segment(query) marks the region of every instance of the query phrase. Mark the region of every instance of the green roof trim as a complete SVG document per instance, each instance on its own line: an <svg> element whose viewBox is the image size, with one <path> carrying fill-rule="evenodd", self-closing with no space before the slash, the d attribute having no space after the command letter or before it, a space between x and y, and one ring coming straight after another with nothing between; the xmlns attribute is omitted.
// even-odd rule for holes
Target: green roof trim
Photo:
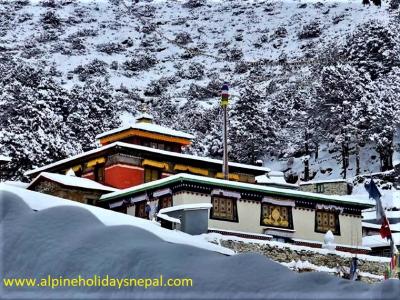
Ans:
<svg viewBox="0 0 400 300"><path fill-rule="evenodd" d="M155 189L167 186L177 182L187 182L198 183L206 185L215 185L221 187L244 191L260 192L265 194L305 199L312 200L316 200L320 202L325 202L347 204L353 206L360 206L366 208L370 208L376 205L370 200L367 202L358 201L339 196L322 195L320 194L280 188L265 186L255 184L236 182L188 174L181 173L172 176L126 189L120 191L104 194L100 199L100 201L108 201L132 195L153 189Z"/></svg>

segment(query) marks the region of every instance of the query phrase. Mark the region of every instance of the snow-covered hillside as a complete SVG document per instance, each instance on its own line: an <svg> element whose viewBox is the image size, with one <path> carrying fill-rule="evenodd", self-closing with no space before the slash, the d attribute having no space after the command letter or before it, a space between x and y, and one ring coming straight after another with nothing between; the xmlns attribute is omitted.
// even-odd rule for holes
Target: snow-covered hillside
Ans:
<svg viewBox="0 0 400 300"><path fill-rule="evenodd" d="M268 165L282 171L290 169L297 174L302 173L304 157L319 152L319 158L310 162L310 173L317 178L340 178L340 156L338 148L345 134L328 129L330 123L341 122L348 117L334 120L319 112L334 98L347 103L343 96L327 95L332 78L321 72L326 66L328 75L345 74L334 78L349 78L349 91L361 91L356 95L348 95L349 99L356 99L351 107L360 112L358 97L368 94L375 102L368 110L378 112L379 97L385 97L380 88L387 73L396 78L397 56L392 42L394 29L386 31L397 10L390 10L386 0L381 6L363 5L361 0L300 0L296 1L268 0L253 1L247 0L214 1L208 0L158 1L105 0L21 0L17 1L0 1L0 71L3 75L0 81L0 129L0 152L15 158L12 166L20 176L23 171L95 147L94 136L121 124L120 117L132 116L145 105L159 123L192 133L196 136L191 152L199 155L221 157L221 127L218 106L220 88L223 82L229 82L232 102L230 132L231 160L252 163L262 157ZM380 169L379 155L375 151L382 141L385 149L388 138L379 127L361 152L361 173ZM351 144L365 145L366 133L348 137ZM308 139L313 141L305 152L302 129L310 128ZM350 40L351 35L363 29L372 37ZM354 173L354 155L350 154L349 176ZM362 117L364 124L356 125L365 129L370 119ZM394 128L394 124L378 124L383 128ZM345 88L339 82L335 87L340 91ZM393 119L380 113L385 121ZM364 67L372 60L372 68ZM276 164L277 157L284 158ZM377 87L372 88L369 80Z"/></svg>
<svg viewBox="0 0 400 300"><path fill-rule="evenodd" d="M176 77L176 82L167 86L167 94L174 100L185 101L191 83L206 87L214 80L230 82L235 95L235 86L247 78L246 73L239 70L241 65L251 64L260 65L265 73L275 76L285 72L283 68L272 63L286 58L290 61L313 60L329 42L339 43L360 24L370 19L378 19L384 22L388 21L387 7L363 6L360 0L290 1L273 0L263 1L192 1L202 6L190 8L185 1L146 1L98 0L54 1L54 5L43 5L52 1L4 1L0 7L2 14L0 43L3 51L42 67L53 68L56 76L66 86L71 86L92 76L109 77L111 83L118 88L121 84L130 89L136 90L141 96L146 97L145 89L151 89L150 83L168 77ZM203 102L216 103L218 97L208 97ZM140 69L140 58L144 62L146 56L148 65ZM90 74L90 66L99 72ZM306 27L314 28L311 34ZM95 68L93 60L99 60ZM137 65L129 65L133 59ZM263 81L263 86L269 82Z"/></svg>

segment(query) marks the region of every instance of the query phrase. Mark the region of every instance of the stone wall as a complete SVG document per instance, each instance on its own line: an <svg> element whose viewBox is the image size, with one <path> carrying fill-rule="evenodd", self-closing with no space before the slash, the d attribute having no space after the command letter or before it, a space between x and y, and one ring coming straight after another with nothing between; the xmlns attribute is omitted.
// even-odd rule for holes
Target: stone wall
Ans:
<svg viewBox="0 0 400 300"><path fill-rule="evenodd" d="M91 190L82 190L77 188L75 189L72 187L65 187L55 182L44 180L33 186L32 190L42 193L47 194L58 197L74 201L87 204L94 204L100 197L104 192L95 191Z"/></svg>
<svg viewBox="0 0 400 300"><path fill-rule="evenodd" d="M344 275L348 274L351 258L351 254L335 251L322 250L318 251L314 249L306 247L298 247L296 248L288 246L276 246L277 242L273 242L269 243L265 242L246 242L230 239L225 237L216 241L222 246L231 249L238 253L252 252L259 253L268 257L275 261L282 263L287 263L299 261L308 262L314 265L322 267L335 268L341 267L344 271ZM388 259L364 255L358 255L358 268L361 273L359 277L361 281L372 283L373 282L381 281L386 267L388 263ZM314 271L312 270L298 270L301 271ZM325 251L327 253L320 253Z"/></svg>
<svg viewBox="0 0 400 300"><path fill-rule="evenodd" d="M340 182L329 182L319 183L301 184L299 188L300 191L318 193L329 195L347 195L348 193L348 183L346 182L342 182L338 181ZM317 189L317 185L319 186L319 190Z"/></svg>

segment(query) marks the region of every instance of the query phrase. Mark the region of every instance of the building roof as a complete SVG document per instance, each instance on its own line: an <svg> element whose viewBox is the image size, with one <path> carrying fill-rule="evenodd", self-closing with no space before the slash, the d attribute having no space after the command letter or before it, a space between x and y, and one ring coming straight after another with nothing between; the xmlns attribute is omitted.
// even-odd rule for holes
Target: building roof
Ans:
<svg viewBox="0 0 400 300"><path fill-rule="evenodd" d="M211 203L196 203L192 204L189 204L177 205L165 208L160 209L160 212L165 213L176 211L185 210L196 210L209 209L213 206L212 205Z"/></svg>
<svg viewBox="0 0 400 300"><path fill-rule="evenodd" d="M386 200L386 206L384 205L387 209L400 209L400 191L398 190L393 190L391 194L391 195L388 196Z"/></svg>
<svg viewBox="0 0 400 300"><path fill-rule="evenodd" d="M363 220L372 220L372 221L376 220L376 210L369 210L363 212ZM385 211L385 214L388 219L400 219L400 211ZM372 201L374 201L373 199ZM372 223L371 221L370 223Z"/></svg>
<svg viewBox="0 0 400 300"><path fill-rule="evenodd" d="M307 199L322 202L339 203L346 204L363 208L369 208L374 206L375 202L369 199L358 199L335 196L324 195L313 193L287 189L265 186L254 184L230 181L206 177L183 173L172 175L172 176L140 185L104 195L100 199L100 201L107 201L127 196L146 191L150 189L165 187L170 184L180 182L187 182L204 184L234 189L238 191L242 190L245 191L260 192L265 194Z"/></svg>
<svg viewBox="0 0 400 300"><path fill-rule="evenodd" d="M71 163L78 160L91 155L95 155L103 151L118 147L126 149L131 149L149 152L154 154L161 155L178 158L179 159L185 159L208 163L217 164L222 166L223 162L220 160L203 157L192 155L179 153L157 149L152 148L139 145L132 144L121 142L115 142L104 146L100 147L71 157L66 159L61 160L48 165L25 172L24 175L29 176L44 171L52 169L64 164ZM261 172L268 172L271 170L269 168L250 165L231 162L229 162L229 166L239 168Z"/></svg>
<svg viewBox="0 0 400 300"><path fill-rule="evenodd" d="M114 134L133 129L151 132L160 134L187 139L193 139L194 137L193 135L183 132L175 130L159 125L151 123L136 123L126 126L125 126L108 131L100 134L96 136L96 139L100 139Z"/></svg>
<svg viewBox="0 0 400 300"><path fill-rule="evenodd" d="M362 239L362 246L367 247L373 248L380 247L390 247L390 241L386 239L384 239L378 234L379 235L364 236ZM393 233L392 235L395 243L396 245L400 245L400 233Z"/></svg>
<svg viewBox="0 0 400 300"><path fill-rule="evenodd" d="M294 189L298 188L298 185L294 184L287 183L285 179L284 180L284 176L283 172L273 171L272 171L267 174L261 175L256 177L255 179L257 183L261 184L283 186Z"/></svg>
<svg viewBox="0 0 400 300"><path fill-rule="evenodd" d="M362 222L362 227L369 228L377 229L378 230L380 229L382 225L381 224L377 224L368 222ZM392 231L396 231L400 232L400 223L395 223L397 224L390 224L390 228Z"/></svg>
<svg viewBox="0 0 400 300"><path fill-rule="evenodd" d="M2 155L0 155L0 161L6 162L10 162L12 159L9 157Z"/></svg>
<svg viewBox="0 0 400 300"><path fill-rule="evenodd" d="M347 183L348 182L344 179L330 179L326 180L317 180L301 182L300 181L299 185L308 185L315 184L332 183L339 183L339 182L343 183Z"/></svg>
<svg viewBox="0 0 400 300"><path fill-rule="evenodd" d="M62 185L70 187L83 188L83 189L103 191L112 192L118 191L118 189L103 185L90 179L73 176L67 175L56 174L54 173L42 172L31 182L27 189L29 189L35 185L39 180L44 178L54 182L56 182Z"/></svg>

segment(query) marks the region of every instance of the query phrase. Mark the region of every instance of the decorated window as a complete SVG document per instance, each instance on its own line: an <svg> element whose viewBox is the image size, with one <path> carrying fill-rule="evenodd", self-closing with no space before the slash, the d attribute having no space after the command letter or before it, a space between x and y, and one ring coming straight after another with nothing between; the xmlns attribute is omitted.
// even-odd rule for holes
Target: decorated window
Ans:
<svg viewBox="0 0 400 300"><path fill-rule="evenodd" d="M293 229L292 212L292 206L281 206L267 203L263 203L261 211L261 225L264 226L276 227L288 229Z"/></svg>
<svg viewBox="0 0 400 300"><path fill-rule="evenodd" d="M135 213L137 218L138 217L148 219L148 216L146 212L146 201L140 201L142 202L137 202L135 205L136 209Z"/></svg>
<svg viewBox="0 0 400 300"><path fill-rule="evenodd" d="M104 178L105 170L104 165L95 165L94 169L94 173L95 181L98 182L102 183L104 182Z"/></svg>
<svg viewBox="0 0 400 300"><path fill-rule="evenodd" d="M172 195L167 195L160 197L158 206L159 208L160 209L170 207L172 206Z"/></svg>
<svg viewBox="0 0 400 300"><path fill-rule="evenodd" d="M331 230L333 234L337 235L341 235L340 234L339 213L336 211L331 211L317 210L316 212L315 227L315 231L321 233L325 233L330 230Z"/></svg>
<svg viewBox="0 0 400 300"><path fill-rule="evenodd" d="M151 168L145 168L145 171L144 182L149 182L160 179L161 177L160 170Z"/></svg>
<svg viewBox="0 0 400 300"><path fill-rule="evenodd" d="M323 193L325 192L324 185L325 184L320 183L316 185L316 192L319 193Z"/></svg>
<svg viewBox="0 0 400 300"><path fill-rule="evenodd" d="M234 198L230 198L218 196L213 196L212 199L212 205L213 205L210 212L210 218L212 219L221 220L225 220L229 221L238 222L236 199Z"/></svg>

